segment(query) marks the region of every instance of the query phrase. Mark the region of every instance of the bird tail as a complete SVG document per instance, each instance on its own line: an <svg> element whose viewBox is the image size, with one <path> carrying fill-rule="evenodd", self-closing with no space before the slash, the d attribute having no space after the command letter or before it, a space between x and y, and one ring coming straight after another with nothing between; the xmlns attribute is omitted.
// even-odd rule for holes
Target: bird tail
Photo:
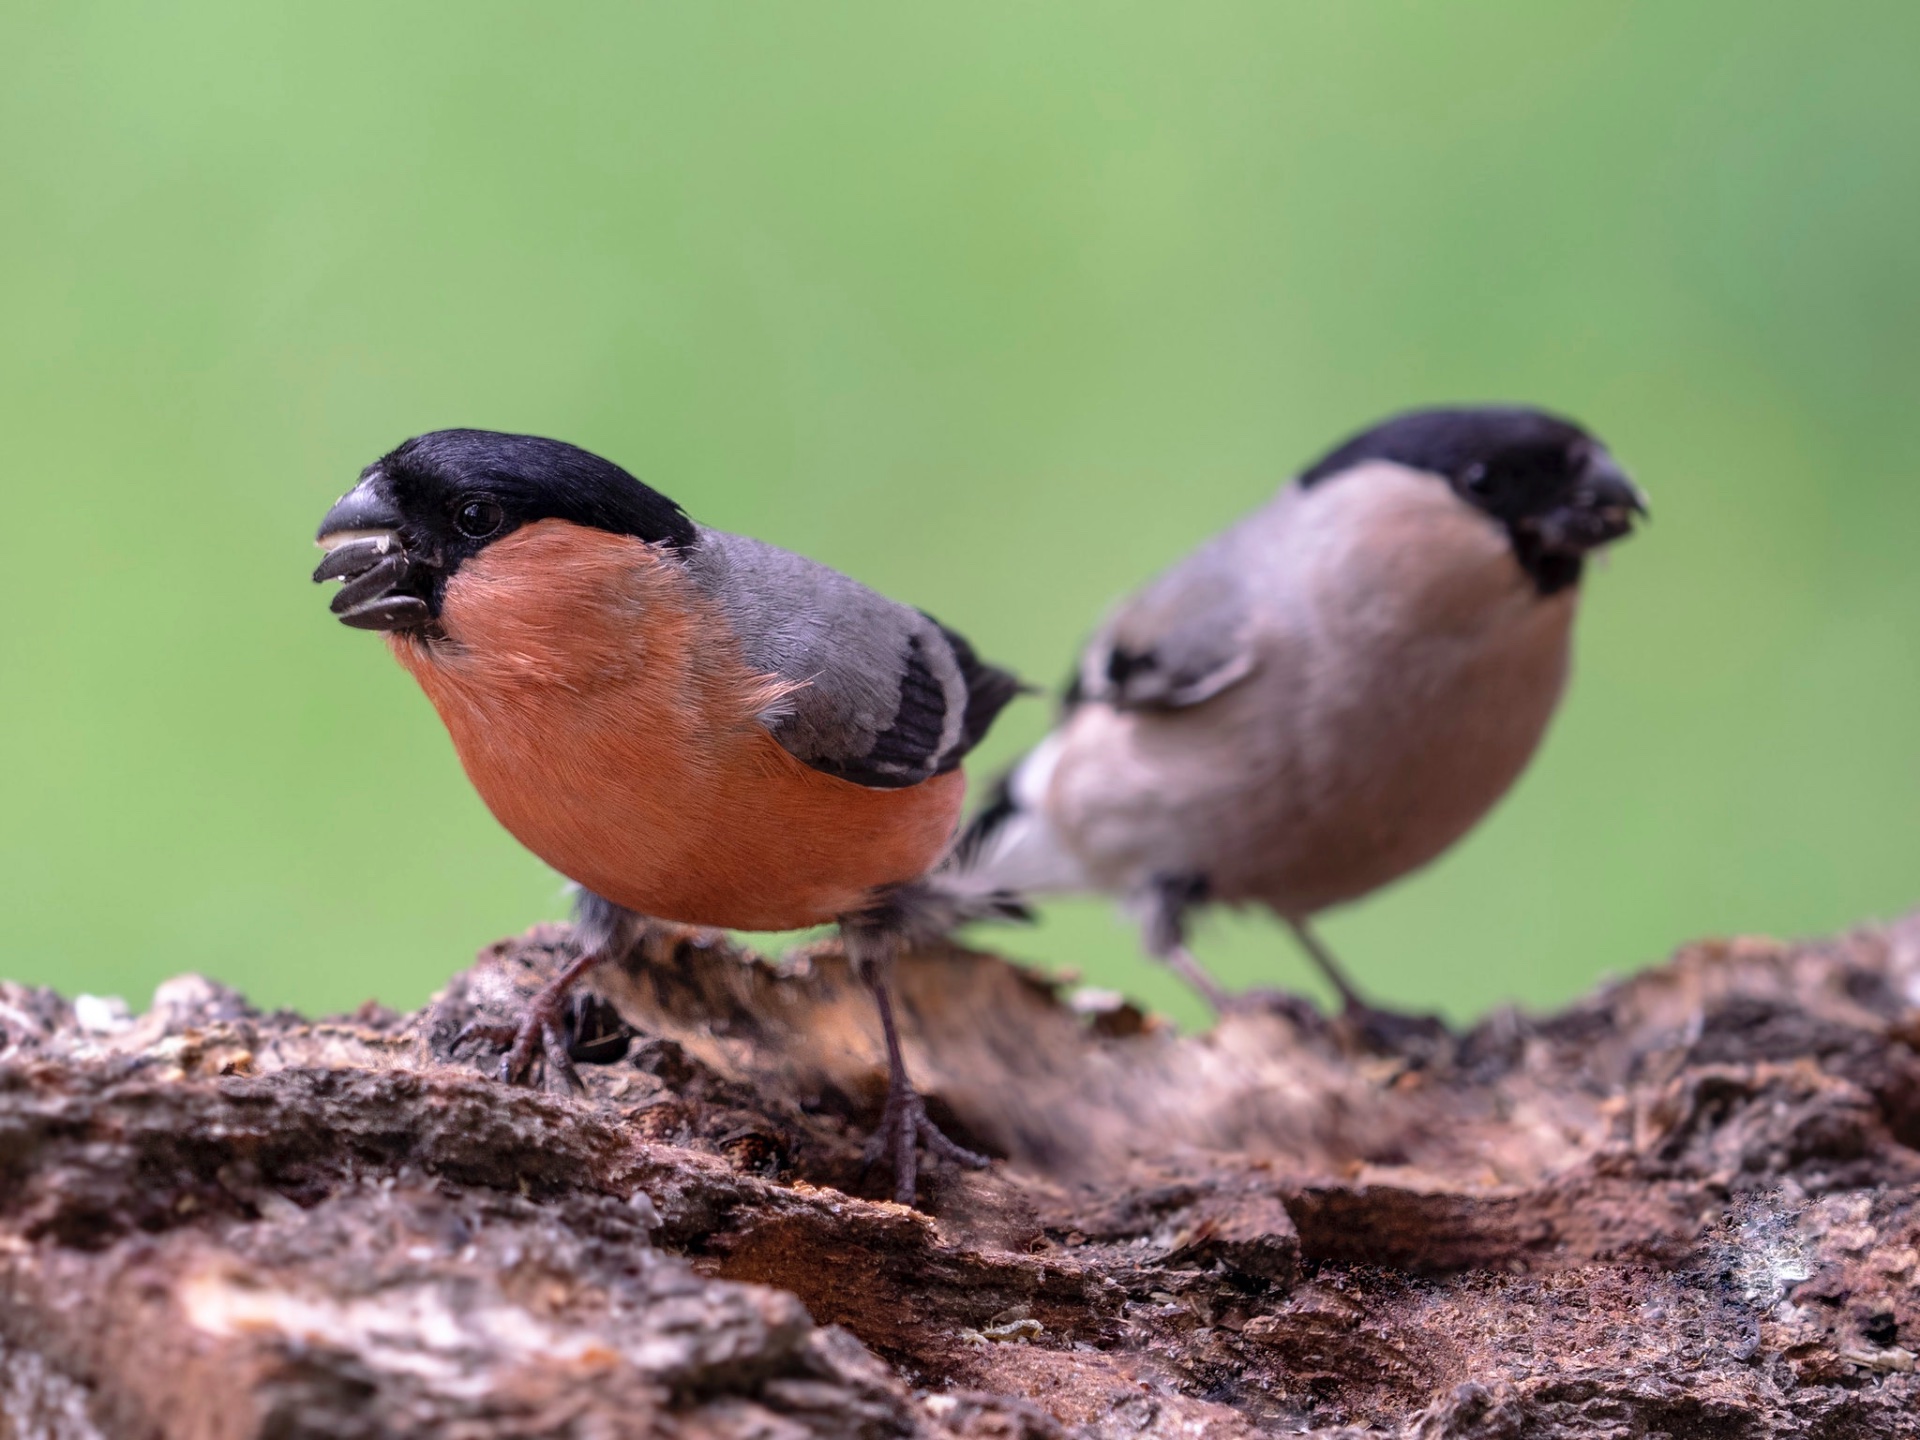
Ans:
<svg viewBox="0 0 1920 1440"><path fill-rule="evenodd" d="M1089 879L1044 812L1044 799L1058 756L1058 743L1051 735L995 782L985 802L962 831L946 859L927 879L951 906L958 924L977 919L1031 918L1024 901L1032 896L1092 889Z"/></svg>

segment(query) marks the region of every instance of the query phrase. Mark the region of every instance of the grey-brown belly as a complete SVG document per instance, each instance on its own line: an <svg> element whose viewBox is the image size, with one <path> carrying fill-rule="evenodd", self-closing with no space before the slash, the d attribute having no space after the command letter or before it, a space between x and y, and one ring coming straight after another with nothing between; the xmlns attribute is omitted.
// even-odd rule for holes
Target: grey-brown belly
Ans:
<svg viewBox="0 0 1920 1440"><path fill-rule="evenodd" d="M1298 674L1268 673L1194 710L1161 715L1103 712L1078 716L1053 784L1055 822L1102 888L1124 893L1152 880L1177 876L1204 879L1209 895L1223 902L1259 902L1298 918L1368 893L1435 859L1486 814L1525 768L1552 717L1566 674L1566 617L1544 615L1535 623L1451 653L1422 654L1412 667L1383 667L1367 684L1316 696Z"/></svg>

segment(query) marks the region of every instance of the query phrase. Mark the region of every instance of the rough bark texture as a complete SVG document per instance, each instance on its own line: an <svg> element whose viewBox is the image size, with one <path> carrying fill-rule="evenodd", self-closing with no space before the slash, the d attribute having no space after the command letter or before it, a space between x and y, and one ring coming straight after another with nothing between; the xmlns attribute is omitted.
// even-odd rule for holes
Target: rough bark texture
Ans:
<svg viewBox="0 0 1920 1440"><path fill-rule="evenodd" d="M657 929L577 1014L586 1096L510 1090L488 1078L495 1056L450 1046L468 1019L503 1018L566 956L566 931L547 928L492 948L420 1015L268 1016L195 976L168 983L144 1017L13 985L0 996L0 1437L760 1437L1235 1437L1297 1432L1445 1437L1920 1436L1920 925L1811 944L1708 943L1549 1018L1503 1012L1411 1059L1370 1055L1299 1007L1236 1016L1192 1038L973 953L917 956L899 976L912 1065L949 1134L1003 1158L987 1173L932 1172L918 1213L879 1200L888 1177L862 1175L861 1142L884 1094L881 1049L867 1002L830 946L772 964L686 930Z"/></svg>

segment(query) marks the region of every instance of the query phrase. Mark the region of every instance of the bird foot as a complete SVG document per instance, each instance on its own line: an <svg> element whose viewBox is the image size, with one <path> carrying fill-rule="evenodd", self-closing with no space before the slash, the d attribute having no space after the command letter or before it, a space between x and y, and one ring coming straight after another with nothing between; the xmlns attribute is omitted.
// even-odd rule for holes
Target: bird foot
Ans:
<svg viewBox="0 0 1920 1440"><path fill-rule="evenodd" d="M1320 1031L1330 1026L1345 1038L1374 1053L1423 1060L1431 1058L1453 1034L1439 1016L1411 1014L1380 1008L1362 1001L1351 1001L1329 1018L1304 997L1275 989L1255 988L1225 996L1216 1008L1221 1015L1246 1014L1279 1014L1306 1029Z"/></svg>
<svg viewBox="0 0 1920 1440"><path fill-rule="evenodd" d="M895 1203L912 1206L917 1194L919 1163L918 1147L923 1143L930 1157L946 1160L968 1169L984 1169L991 1163L990 1158L963 1147L945 1135L929 1117L923 1098L908 1086L891 1087L879 1124L864 1149L864 1166L868 1169L883 1161L890 1161L895 1175Z"/></svg>
<svg viewBox="0 0 1920 1440"><path fill-rule="evenodd" d="M544 1062L546 1088L556 1093L583 1092L585 1088L569 1054L569 1043L563 1028L567 992L550 984L531 999L517 1025L474 1020L457 1033L450 1048L456 1050L468 1040L479 1039L506 1049L496 1073L501 1082L511 1085L527 1082L536 1053Z"/></svg>
<svg viewBox="0 0 1920 1440"><path fill-rule="evenodd" d="M1344 1007L1335 1024L1365 1048L1377 1053L1417 1060L1431 1059L1452 1039L1452 1032L1438 1015L1401 1013L1358 1002Z"/></svg>
<svg viewBox="0 0 1920 1440"><path fill-rule="evenodd" d="M1317 1029L1326 1023L1325 1018L1315 1005L1305 997L1275 989L1261 987L1223 994L1214 1006L1217 1014L1224 1016L1240 1014L1275 1014L1283 1016L1307 1031Z"/></svg>

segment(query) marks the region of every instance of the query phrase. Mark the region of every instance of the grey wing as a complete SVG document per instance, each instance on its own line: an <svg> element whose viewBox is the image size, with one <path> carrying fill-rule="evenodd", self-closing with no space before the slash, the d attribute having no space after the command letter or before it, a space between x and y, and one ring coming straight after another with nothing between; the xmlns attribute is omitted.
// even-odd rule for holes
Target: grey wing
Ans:
<svg viewBox="0 0 1920 1440"><path fill-rule="evenodd" d="M1216 537L1120 604L1085 649L1068 693L1068 706L1084 699L1096 699L1121 709L1172 709L1196 705L1224 691L1254 671L1256 658L1252 635L1252 600L1235 530Z"/></svg>
<svg viewBox="0 0 1920 1440"><path fill-rule="evenodd" d="M686 559L696 584L721 606L755 670L798 682L799 687L761 718L785 749L815 768L867 786L897 789L955 768L1021 687L1012 675L980 661L965 640L921 612L888 599L830 568L754 539L703 528Z"/></svg>

